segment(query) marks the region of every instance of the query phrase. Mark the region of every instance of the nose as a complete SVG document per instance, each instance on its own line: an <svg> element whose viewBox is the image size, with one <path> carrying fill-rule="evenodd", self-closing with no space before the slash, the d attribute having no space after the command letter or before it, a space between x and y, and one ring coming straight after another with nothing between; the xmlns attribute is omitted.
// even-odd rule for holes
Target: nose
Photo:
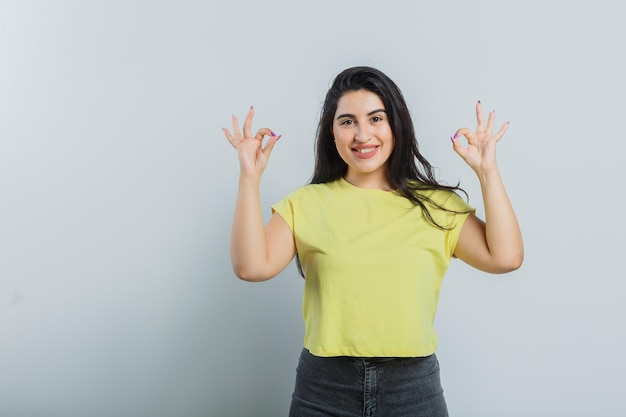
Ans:
<svg viewBox="0 0 626 417"><path fill-rule="evenodd" d="M371 131L367 125L365 124L359 124L356 130L354 139L355 141L360 143L364 143L370 140L372 136Z"/></svg>

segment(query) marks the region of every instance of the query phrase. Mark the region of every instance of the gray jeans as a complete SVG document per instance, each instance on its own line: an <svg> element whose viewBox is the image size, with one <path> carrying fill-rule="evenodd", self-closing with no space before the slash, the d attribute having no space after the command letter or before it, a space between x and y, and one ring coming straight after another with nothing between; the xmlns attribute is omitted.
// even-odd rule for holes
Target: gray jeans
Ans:
<svg viewBox="0 0 626 417"><path fill-rule="evenodd" d="M292 398L290 417L416 417L447 417L448 413L439 376L439 364L435 355L412 358L388 358L316 357L303 348L298 365L295 389Z"/></svg>

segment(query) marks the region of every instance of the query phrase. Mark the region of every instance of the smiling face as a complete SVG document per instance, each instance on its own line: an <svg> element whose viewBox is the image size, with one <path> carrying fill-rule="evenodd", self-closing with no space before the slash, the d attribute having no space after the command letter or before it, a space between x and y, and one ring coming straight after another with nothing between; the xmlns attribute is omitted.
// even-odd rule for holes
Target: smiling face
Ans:
<svg viewBox="0 0 626 417"><path fill-rule="evenodd" d="M354 185L365 188L390 189L387 177L387 162L394 148L394 139L383 102L377 94L366 90L358 90L356 91L349 91L342 95L338 101L332 128L335 143L338 153L348 166L345 179Z"/></svg>

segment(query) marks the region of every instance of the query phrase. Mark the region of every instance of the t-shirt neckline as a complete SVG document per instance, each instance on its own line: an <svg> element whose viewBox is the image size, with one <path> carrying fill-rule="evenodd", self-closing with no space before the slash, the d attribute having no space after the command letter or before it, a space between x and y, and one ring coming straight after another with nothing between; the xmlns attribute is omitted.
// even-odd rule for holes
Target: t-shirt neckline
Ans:
<svg viewBox="0 0 626 417"><path fill-rule="evenodd" d="M363 192L377 193L381 193L385 195L390 195L394 194L394 190L384 190L372 188L366 188L357 186L353 184L348 181L342 176L338 180L340 184L341 185L351 189L357 190Z"/></svg>

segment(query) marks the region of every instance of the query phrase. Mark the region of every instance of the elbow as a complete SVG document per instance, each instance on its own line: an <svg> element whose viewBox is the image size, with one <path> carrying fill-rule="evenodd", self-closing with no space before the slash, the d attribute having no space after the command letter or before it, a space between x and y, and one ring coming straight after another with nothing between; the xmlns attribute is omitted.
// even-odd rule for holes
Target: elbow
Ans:
<svg viewBox="0 0 626 417"><path fill-rule="evenodd" d="M519 269L524 261L520 260L516 262L512 262L505 267L504 273L512 272Z"/></svg>
<svg viewBox="0 0 626 417"><path fill-rule="evenodd" d="M243 265L236 264L232 263L232 268L235 275L241 280L249 282L259 282L267 280L273 277L264 275L266 274L259 273L259 271L254 268L247 267Z"/></svg>
<svg viewBox="0 0 626 417"><path fill-rule="evenodd" d="M513 256L511 256L506 259L502 260L496 265L496 269L495 273L502 274L512 272L518 269L522 266L524 257L523 253L520 253Z"/></svg>

